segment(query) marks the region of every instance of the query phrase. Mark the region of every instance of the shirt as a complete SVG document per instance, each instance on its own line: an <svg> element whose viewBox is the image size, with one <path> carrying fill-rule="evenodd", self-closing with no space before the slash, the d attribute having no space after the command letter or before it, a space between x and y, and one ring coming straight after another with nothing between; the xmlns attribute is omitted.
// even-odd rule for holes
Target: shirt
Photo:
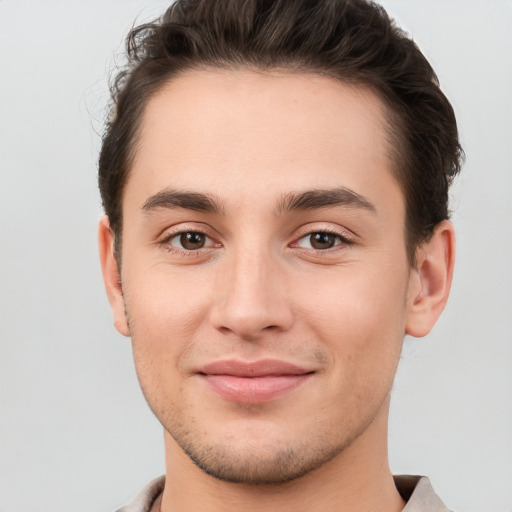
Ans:
<svg viewBox="0 0 512 512"><path fill-rule="evenodd" d="M407 503L402 512L450 512L434 491L428 478L424 476L399 475L394 477L396 487L402 497ZM147 484L131 503L115 512L150 512L153 505L164 489L165 481L165 476L161 476Z"/></svg>

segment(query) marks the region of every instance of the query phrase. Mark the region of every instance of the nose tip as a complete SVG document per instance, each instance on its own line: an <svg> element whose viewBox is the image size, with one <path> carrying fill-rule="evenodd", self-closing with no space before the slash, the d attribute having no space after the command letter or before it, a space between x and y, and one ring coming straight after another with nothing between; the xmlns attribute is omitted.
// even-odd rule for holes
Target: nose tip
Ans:
<svg viewBox="0 0 512 512"><path fill-rule="evenodd" d="M232 266L227 278L222 279L217 288L218 297L212 308L211 320L216 329L226 334L231 333L246 341L253 341L266 334L277 333L288 330L293 322L293 311L290 298L284 285L282 273L268 262L254 262L245 261L240 264Z"/></svg>

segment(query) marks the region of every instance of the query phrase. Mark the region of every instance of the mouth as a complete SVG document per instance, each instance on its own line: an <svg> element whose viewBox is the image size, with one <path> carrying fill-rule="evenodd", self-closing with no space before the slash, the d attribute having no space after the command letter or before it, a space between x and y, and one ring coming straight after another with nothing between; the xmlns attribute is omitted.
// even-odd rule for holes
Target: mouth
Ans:
<svg viewBox="0 0 512 512"><path fill-rule="evenodd" d="M198 374L208 388L225 400L239 403L256 404L274 400L290 392L306 382L315 372L283 361L267 359L251 362L232 360L217 361L206 365L199 370Z"/></svg>

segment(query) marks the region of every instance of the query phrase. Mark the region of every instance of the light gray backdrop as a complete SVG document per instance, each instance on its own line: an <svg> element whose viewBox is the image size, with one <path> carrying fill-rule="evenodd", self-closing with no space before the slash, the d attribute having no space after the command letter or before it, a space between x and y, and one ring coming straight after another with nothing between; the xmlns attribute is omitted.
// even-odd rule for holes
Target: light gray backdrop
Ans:
<svg viewBox="0 0 512 512"><path fill-rule="evenodd" d="M120 505L150 479L164 471L161 429L144 404L133 370L129 341L115 333L102 285L96 247L96 224L101 212L95 179L97 154L107 92L107 76L119 57L122 39L136 17L141 21L155 17L167 3L161 0L75 1L0 0L0 401L0 512L108 512ZM511 512L512 508L512 6L511 0L391 0L383 2L404 28L411 32L438 72L443 88L454 104L468 161L452 194L455 226L458 232L458 260L452 296L444 316L432 334L424 340L407 340L394 391L390 434L391 468L396 472L428 474L448 506L460 512Z"/></svg>

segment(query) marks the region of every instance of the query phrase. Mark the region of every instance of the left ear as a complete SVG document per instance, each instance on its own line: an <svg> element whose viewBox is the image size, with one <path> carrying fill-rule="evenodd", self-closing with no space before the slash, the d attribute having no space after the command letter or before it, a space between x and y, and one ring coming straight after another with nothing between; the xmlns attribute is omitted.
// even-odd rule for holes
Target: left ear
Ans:
<svg viewBox="0 0 512 512"><path fill-rule="evenodd" d="M407 305L406 334L418 337L422 337L428 334L435 324L447 303L452 281L455 256L455 235L453 226L450 221L444 220L437 225L431 238L419 246L416 252L416 266L411 271L409 282Z"/></svg>

